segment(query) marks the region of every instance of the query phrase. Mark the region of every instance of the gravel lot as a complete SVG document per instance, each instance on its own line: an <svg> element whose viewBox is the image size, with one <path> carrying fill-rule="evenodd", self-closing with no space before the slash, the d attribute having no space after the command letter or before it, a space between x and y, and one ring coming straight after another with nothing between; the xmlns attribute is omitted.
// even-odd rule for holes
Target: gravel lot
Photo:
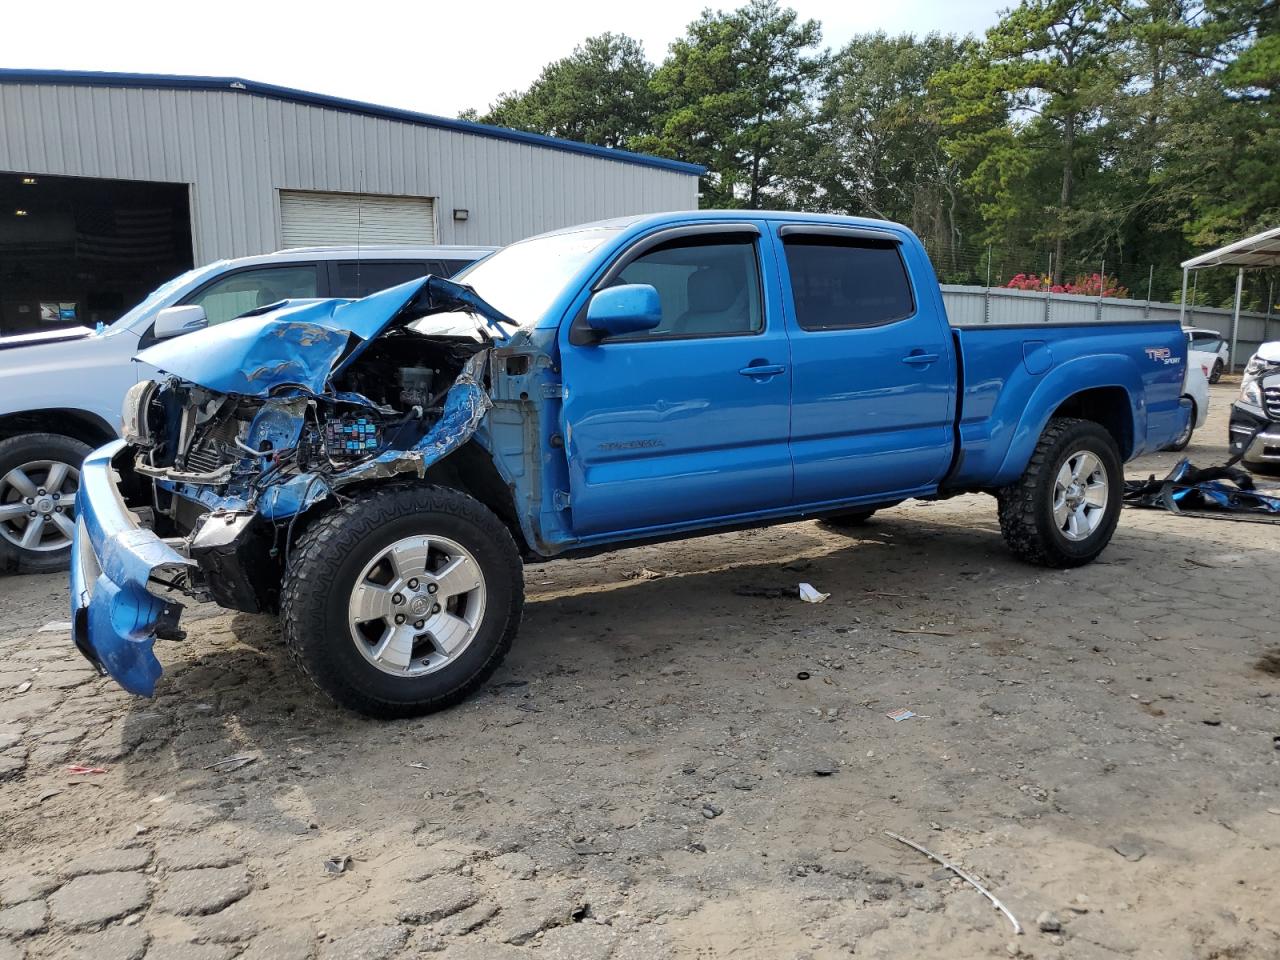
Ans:
<svg viewBox="0 0 1280 960"><path fill-rule="evenodd" d="M89 673L62 631L38 628L67 618L62 577L6 578L0 588L0 958L374 960L435 952L447 960L898 957L1279 958L1280 735L1279 538L1276 527L1129 510L1102 561L1071 573L1027 568L1006 556L988 497L899 506L849 537L808 522L529 568L530 605L513 654L487 690L456 710L417 721L373 723L326 706L286 662L269 619L196 609L185 643L156 645L167 672L155 700L135 699ZM897 832L973 871L1022 921L1022 936L973 889L883 831ZM1230 386L1215 387L1210 422L1187 453L1203 465L1223 460ZM745 594L802 580L832 594L824 605ZM1129 477L1165 471L1177 457L1163 454L1129 465ZM885 714L901 707L919 715L899 723ZM71 763L107 772L71 775Z"/></svg>

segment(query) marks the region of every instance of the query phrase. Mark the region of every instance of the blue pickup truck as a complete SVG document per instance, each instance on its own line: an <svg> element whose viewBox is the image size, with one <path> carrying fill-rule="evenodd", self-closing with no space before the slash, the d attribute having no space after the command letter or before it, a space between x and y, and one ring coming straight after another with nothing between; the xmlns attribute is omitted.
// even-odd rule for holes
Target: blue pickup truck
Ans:
<svg viewBox="0 0 1280 960"><path fill-rule="evenodd" d="M888 222L781 212L704 211L621 219L560 230L510 245L451 281L429 276L356 300L287 300L144 351L139 357L165 374L131 389L123 413L124 438L90 454L82 469L71 577L73 639L85 656L133 693L151 695L161 671L152 642L181 638L179 594L246 611L279 611L284 642L303 671L336 703L381 718L421 714L455 703L479 686L508 651L522 614L523 564L731 528L813 517L848 524L909 498L939 498L972 491L994 494L1004 537L1014 554L1036 564L1065 568L1094 560L1111 539L1121 510L1122 463L1177 439L1189 414L1181 397L1186 343L1176 323L952 327L926 252L910 230Z"/></svg>

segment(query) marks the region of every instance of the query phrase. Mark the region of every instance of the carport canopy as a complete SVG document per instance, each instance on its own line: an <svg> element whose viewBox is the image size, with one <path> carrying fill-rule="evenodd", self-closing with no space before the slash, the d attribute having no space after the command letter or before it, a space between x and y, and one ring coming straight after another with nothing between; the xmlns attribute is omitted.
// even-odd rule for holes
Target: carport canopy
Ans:
<svg viewBox="0 0 1280 960"><path fill-rule="evenodd" d="M1194 270L1223 267L1236 267L1237 273L1231 334L1229 362L1233 369L1235 364L1239 318L1241 307L1244 271L1248 269L1265 269L1280 266L1280 227L1275 227L1252 236L1223 246L1182 262L1183 274L1180 319L1185 325L1187 287L1189 273Z"/></svg>

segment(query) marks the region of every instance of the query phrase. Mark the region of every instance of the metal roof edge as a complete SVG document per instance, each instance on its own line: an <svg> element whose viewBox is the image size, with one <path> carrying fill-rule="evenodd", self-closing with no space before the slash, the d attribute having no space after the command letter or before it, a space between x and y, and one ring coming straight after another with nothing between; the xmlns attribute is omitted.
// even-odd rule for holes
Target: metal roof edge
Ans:
<svg viewBox="0 0 1280 960"><path fill-rule="evenodd" d="M1229 260L1223 261L1219 259L1223 256L1248 251L1251 246L1260 242L1280 238L1280 227L1274 227L1183 261L1180 265L1182 269L1197 269L1202 267L1236 265ZM1267 266L1245 264L1242 266Z"/></svg>
<svg viewBox="0 0 1280 960"><path fill-rule="evenodd" d="M28 83L70 86L115 87L150 89L180 89L243 93L368 116L458 132L696 176L704 175L708 169L697 164L469 121L444 117L233 77L218 77L112 72L0 68L0 83Z"/></svg>

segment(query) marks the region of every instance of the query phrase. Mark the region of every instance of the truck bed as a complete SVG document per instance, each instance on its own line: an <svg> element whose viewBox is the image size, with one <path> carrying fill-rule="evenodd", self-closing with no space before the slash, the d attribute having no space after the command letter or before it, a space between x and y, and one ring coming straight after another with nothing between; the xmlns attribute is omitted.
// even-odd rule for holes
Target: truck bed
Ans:
<svg viewBox="0 0 1280 960"><path fill-rule="evenodd" d="M1086 414L1115 424L1125 461L1163 446L1175 439L1181 425L1179 409L1185 366L1185 345L1178 324L1162 321L1120 323L1043 323L986 325L951 325L962 376L957 424L958 458L947 481L948 487L997 486L1013 481L1022 472L1043 426L1053 415ZM1081 383L1090 385L1083 398L1079 397Z"/></svg>

